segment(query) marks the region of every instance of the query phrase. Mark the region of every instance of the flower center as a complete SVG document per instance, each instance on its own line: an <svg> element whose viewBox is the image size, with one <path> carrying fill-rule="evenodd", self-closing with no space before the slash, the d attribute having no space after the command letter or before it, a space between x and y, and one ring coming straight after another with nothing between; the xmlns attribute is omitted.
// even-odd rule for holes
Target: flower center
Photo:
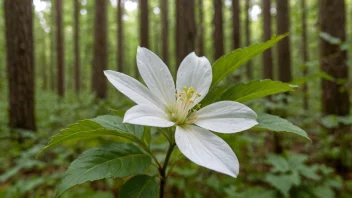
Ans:
<svg viewBox="0 0 352 198"><path fill-rule="evenodd" d="M168 113L170 120L174 122L178 125L190 124L194 123L197 119L195 115L196 111L200 108L200 104L198 104L196 108L192 109L194 102L197 98L201 96L200 94L196 93L196 91L192 87L186 88L188 87L184 87L182 92L177 93L175 94L176 98L176 102L173 104L169 105Z"/></svg>

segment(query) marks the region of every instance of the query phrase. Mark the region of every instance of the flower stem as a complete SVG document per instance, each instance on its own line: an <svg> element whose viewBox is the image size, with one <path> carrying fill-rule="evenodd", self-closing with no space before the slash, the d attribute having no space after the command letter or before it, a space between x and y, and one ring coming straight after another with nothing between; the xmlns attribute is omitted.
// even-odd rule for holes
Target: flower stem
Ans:
<svg viewBox="0 0 352 198"><path fill-rule="evenodd" d="M176 144L174 143L170 143L166 156L163 166L160 168L159 169L159 173L161 178L160 181L160 186L159 197L162 198L164 197L164 190L166 183L167 178L166 171L170 157Z"/></svg>

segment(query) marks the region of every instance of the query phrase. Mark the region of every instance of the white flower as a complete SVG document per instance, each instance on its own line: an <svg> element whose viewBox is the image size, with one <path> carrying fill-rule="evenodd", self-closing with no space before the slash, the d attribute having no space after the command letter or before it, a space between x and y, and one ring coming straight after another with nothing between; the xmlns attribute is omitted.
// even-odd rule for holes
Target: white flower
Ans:
<svg viewBox="0 0 352 198"><path fill-rule="evenodd" d="M149 50L145 48L138 47L137 54L137 63L139 72L147 86L145 86L138 81L122 73L108 70L104 72L110 82L121 92L132 100L138 104L128 110L124 117L124 122L133 124L160 127L167 127L176 126L175 139L177 145L180 150L185 156L198 165L235 177L239 174L239 165L237 157L228 144L209 130L221 133L236 133L250 128L257 124L256 117L256 113L246 106L237 102L229 101L216 102L201 109L199 103L207 94L211 84L212 78L212 68L207 58L195 56L195 53L190 53L182 62L177 73L176 90L172 76L168 68L158 56Z"/></svg>

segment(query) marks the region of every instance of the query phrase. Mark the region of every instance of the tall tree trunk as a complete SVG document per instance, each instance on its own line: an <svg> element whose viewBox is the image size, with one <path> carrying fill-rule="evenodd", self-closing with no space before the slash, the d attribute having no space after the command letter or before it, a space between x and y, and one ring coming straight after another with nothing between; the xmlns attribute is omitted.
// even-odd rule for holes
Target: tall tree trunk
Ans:
<svg viewBox="0 0 352 198"><path fill-rule="evenodd" d="M56 9L56 41L57 61L57 87L58 85L57 91L59 96L63 98L65 90L64 65L64 42L63 27L62 4L62 0L55 0Z"/></svg>
<svg viewBox="0 0 352 198"><path fill-rule="evenodd" d="M302 13L301 18L302 16L302 36L301 34L302 40L302 60L304 64L306 64L308 60L308 56L307 37L307 28L306 5L306 0L301 0L301 9ZM308 87L307 83L304 83L303 88L304 97L303 98L303 106L305 110L308 110L309 105L308 100ZM308 69L306 65L303 70L303 75L305 78L308 74Z"/></svg>
<svg viewBox="0 0 352 198"><path fill-rule="evenodd" d="M93 86L93 90L98 98L105 99L107 94L107 83L106 78L104 75L104 71L107 67L108 52L107 39L107 0L96 0L95 3L96 12L95 13L94 36L94 46L93 69L92 76Z"/></svg>
<svg viewBox="0 0 352 198"><path fill-rule="evenodd" d="M139 0L140 12L140 46L142 47L149 48L149 13L148 4L148 0Z"/></svg>
<svg viewBox="0 0 352 198"><path fill-rule="evenodd" d="M270 40L271 38L272 33L271 26L271 11L270 13L271 7L271 0L263 0L263 15L264 35L264 41ZM265 79L272 79L274 78L273 65L272 51L270 48L263 52L263 75ZM274 132L273 139L273 148L274 152L279 154L283 152L283 149L280 143L280 138L278 134ZM271 111L269 108L266 112L271 113ZM271 99L269 96L268 100L270 101Z"/></svg>
<svg viewBox="0 0 352 198"><path fill-rule="evenodd" d="M240 48L241 44L240 46L240 7L239 0L232 0L232 11L233 17L232 15L233 25L233 49L235 49Z"/></svg>
<svg viewBox="0 0 352 198"><path fill-rule="evenodd" d="M43 84L43 89L46 90L48 89L48 71L47 73L48 67L47 55L46 51L47 49L46 40L45 33L43 30L42 32L45 36L43 36L41 53L42 55L41 59L42 61L42 67L41 65L42 70Z"/></svg>
<svg viewBox="0 0 352 198"><path fill-rule="evenodd" d="M270 40L271 38L271 14L270 12L271 4L270 0L263 0L263 25L264 33L263 37L264 41ZM273 65L272 52L271 48L270 48L263 52L263 77L266 79L273 79Z"/></svg>
<svg viewBox="0 0 352 198"><path fill-rule="evenodd" d="M55 39L56 39L55 32L56 34L55 25L55 21L56 13L55 9L51 9L50 28L50 74L49 72L50 80L50 88L52 92L55 92L57 87L56 86L55 81L57 81L57 79L55 77L55 70L57 67L56 63ZM51 4L53 5L55 0L50 0Z"/></svg>
<svg viewBox="0 0 352 198"><path fill-rule="evenodd" d="M320 31L340 39L343 43L346 39L346 27L345 4L343 0L338 0L332 1L322 0L320 3ZM339 45L332 44L321 38L320 41L320 51L321 69L337 79L343 79L348 80L348 68L346 64L347 55L345 51L341 51ZM332 114L344 116L349 114L349 104L348 93L344 86L334 82L326 80L322 80L322 94L323 114Z"/></svg>
<svg viewBox="0 0 352 198"><path fill-rule="evenodd" d="M214 47L214 60L216 60L221 57L224 53L224 49L223 30L223 25L222 6L222 0L213 0L214 6L214 17L213 21L214 25L213 37Z"/></svg>
<svg viewBox="0 0 352 198"><path fill-rule="evenodd" d="M281 40L277 45L278 47L277 56L278 54L278 76L280 81L286 82L290 82L292 78L291 67L290 45L289 37L287 37ZM276 1L277 9L277 33L278 35L283 34L289 32L290 21L289 16L289 0L278 0Z"/></svg>
<svg viewBox="0 0 352 198"><path fill-rule="evenodd" d="M81 88L80 81L80 59L79 40L79 31L80 27L79 26L80 4L80 0L74 0L74 70L74 77L75 89L76 93L79 93Z"/></svg>
<svg viewBox="0 0 352 198"><path fill-rule="evenodd" d="M176 44L175 42L176 48L176 54L177 68L185 57L195 49L196 30L195 21L195 15L194 11L195 7L195 1L193 0L177 0L176 3Z"/></svg>
<svg viewBox="0 0 352 198"><path fill-rule="evenodd" d="M203 4L203 0L198 0L198 15L199 13L198 19L199 17L198 26L197 36L198 40L197 39L198 46L198 50L197 52L199 56L204 56L204 21Z"/></svg>
<svg viewBox="0 0 352 198"><path fill-rule="evenodd" d="M160 1L161 7L161 16L162 32L162 36L161 34L162 40L162 58L166 65L169 65L169 46L168 42L169 36L169 32L168 9L168 0L162 0Z"/></svg>
<svg viewBox="0 0 352 198"><path fill-rule="evenodd" d="M12 0L4 0L6 39L7 61L7 69L9 92L9 126L12 128L20 128L30 130L36 130L34 106L34 63L33 40L32 1Z"/></svg>
<svg viewBox="0 0 352 198"><path fill-rule="evenodd" d="M251 44L250 40L251 36L250 25L250 13L249 9L250 9L251 0L246 0L245 5L246 16L245 20L245 24L246 42L246 46L249 46ZM246 66L246 74L248 79L252 79L253 74L252 70L252 66L251 61L248 61L247 65Z"/></svg>
<svg viewBox="0 0 352 198"><path fill-rule="evenodd" d="M122 72L124 72L124 31L124 27L122 18L123 18L124 9L124 5L123 0L117 0L117 71Z"/></svg>

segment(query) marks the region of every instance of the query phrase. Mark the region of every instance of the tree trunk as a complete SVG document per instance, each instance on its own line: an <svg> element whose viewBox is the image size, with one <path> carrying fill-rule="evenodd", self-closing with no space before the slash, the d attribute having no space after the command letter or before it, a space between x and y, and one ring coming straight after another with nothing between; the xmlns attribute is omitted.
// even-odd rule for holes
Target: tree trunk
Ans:
<svg viewBox="0 0 352 198"><path fill-rule="evenodd" d="M240 47L240 9L239 0L232 0L232 9L233 19L232 17L233 23L233 49L241 48Z"/></svg>
<svg viewBox="0 0 352 198"><path fill-rule="evenodd" d="M140 0L139 4L140 8L140 46L142 47L149 48L149 17L148 0Z"/></svg>
<svg viewBox="0 0 352 198"><path fill-rule="evenodd" d="M328 34L345 42L346 40L346 17L345 4L344 0L336 0L332 1L328 0L321 0L319 5L320 9L320 31ZM345 116L349 115L350 107L348 88L343 84L333 81L322 79L322 113L325 115L333 114L339 116ZM347 52L347 50L342 51L339 45L328 43L330 42L320 38L320 60L321 70L327 73L335 78L345 82L349 81L348 80ZM344 151L350 149L344 139L344 135L346 132L351 130L348 126L341 124L335 128L329 130L335 137L335 144L340 146L342 155L332 160L337 171L344 176L346 175L348 164L344 163L348 157L343 155Z"/></svg>
<svg viewBox="0 0 352 198"><path fill-rule="evenodd" d="M213 1L214 5L214 17L213 21L214 25L213 39L214 45L214 60L216 60L222 56L223 54L224 56L224 50L223 35L224 35L223 31L223 27L222 4L222 0L215 0Z"/></svg>
<svg viewBox="0 0 352 198"><path fill-rule="evenodd" d="M64 65L64 42L63 27L62 4L62 0L55 0L56 12L56 41L57 61L57 87L58 85L57 91L59 96L63 98L65 90Z"/></svg>
<svg viewBox="0 0 352 198"><path fill-rule="evenodd" d="M161 0L160 5L161 3L161 17L162 33L161 38L162 36L162 58L166 65L169 65L169 48L168 44L169 34L169 28L168 23L169 25L168 16L168 0Z"/></svg>
<svg viewBox="0 0 352 198"><path fill-rule="evenodd" d="M198 19L199 17L198 26L197 36L198 40L197 42L198 44L198 50L197 52L199 56L204 56L204 21L203 4L203 0L198 0L198 15L199 13Z"/></svg>
<svg viewBox="0 0 352 198"><path fill-rule="evenodd" d="M94 36L94 46L93 69L92 76L93 86L93 90L98 98L105 99L107 94L107 83L106 78L104 75L104 71L107 67L108 50L107 45L107 6L107 0L96 0L95 3L96 13L95 13Z"/></svg>
<svg viewBox="0 0 352 198"><path fill-rule="evenodd" d="M185 57L195 49L196 28L195 23L195 15L194 11L195 7L195 3L194 0L177 0L176 3L176 44L175 42L176 48L176 54L177 68Z"/></svg>
<svg viewBox="0 0 352 198"><path fill-rule="evenodd" d="M74 0L74 70L74 77L75 89L76 93L79 93L81 88L80 81L80 62L79 37L79 26L80 4L80 0Z"/></svg>
<svg viewBox="0 0 352 198"><path fill-rule="evenodd" d="M30 130L36 130L34 106L34 61L33 40L32 1L12 0L5 0L4 3L5 17L6 39L7 61L7 69L9 92L9 126L12 128L18 128Z"/></svg>
<svg viewBox="0 0 352 198"><path fill-rule="evenodd" d="M246 0L245 5L246 16L245 20L245 24L246 42L246 46L249 46L251 44L250 40L251 36L250 25L250 13L249 9L250 9L251 0ZM246 74L248 79L252 79L253 74L252 70L252 66L251 61L248 61L247 65L246 66Z"/></svg>
<svg viewBox="0 0 352 198"><path fill-rule="evenodd" d="M124 11L124 5L123 0L117 0L117 71L122 72L123 74L124 70L124 29L123 21L122 19Z"/></svg>
<svg viewBox="0 0 352 198"><path fill-rule="evenodd" d="M301 34L302 40L302 60L304 64L306 64L308 60L307 38L307 27L306 20L307 22L306 13L306 3L305 5L306 0L301 0L301 6L302 16L301 14L302 20L302 36ZM303 98L303 106L305 110L308 110L309 105L308 100L308 87L307 83L304 83L303 88L304 97ZM306 65L303 70L303 75L305 78L308 74L308 69Z"/></svg>
<svg viewBox="0 0 352 198"><path fill-rule="evenodd" d="M292 80L291 67L290 45L289 37L287 37L281 40L277 45L278 47L278 53L277 51L278 59L278 76L279 80L285 82L289 82ZM289 16L289 0L278 0L276 1L277 9L277 33L278 35L283 34L289 32L290 21Z"/></svg>
<svg viewBox="0 0 352 198"><path fill-rule="evenodd" d="M263 0L263 22L264 28L263 26L264 31L264 35L263 37L264 41L270 40L271 38L271 14L270 12L271 4L270 0ZM263 75L264 79L273 79L273 65L272 52L271 48L270 48L263 52Z"/></svg>
<svg viewBox="0 0 352 198"><path fill-rule="evenodd" d="M57 87L55 83L57 80L55 77L55 69L57 68L56 61L55 41L56 38L55 33L56 32L55 28L55 23L56 11L53 9L51 9L50 28L50 70L49 74L50 78L50 88L52 92L55 92ZM51 4L53 5L55 0L50 0Z"/></svg>

